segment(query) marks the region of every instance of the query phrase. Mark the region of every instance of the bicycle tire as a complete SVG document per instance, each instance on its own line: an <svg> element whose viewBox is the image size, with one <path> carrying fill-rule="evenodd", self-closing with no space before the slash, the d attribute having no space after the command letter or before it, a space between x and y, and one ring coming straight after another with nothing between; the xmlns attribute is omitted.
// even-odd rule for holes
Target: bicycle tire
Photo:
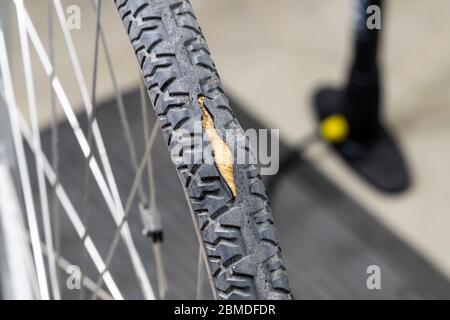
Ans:
<svg viewBox="0 0 450 320"><path fill-rule="evenodd" d="M217 164L180 164L177 169L187 197L197 233L201 240L207 260L208 274L217 299L288 299L292 298L271 211L258 168L253 164L233 164L232 177L234 184L230 184ZM122 20L139 63L149 96L158 117L162 132L170 152L175 147L172 138L174 131L181 128L192 133L194 121L205 120L205 109L213 121L215 129L220 138L224 136L226 130L231 128L244 134L231 109L204 37L189 1L177 0L115 0L115 4ZM204 105L199 106L199 97L203 97Z"/></svg>

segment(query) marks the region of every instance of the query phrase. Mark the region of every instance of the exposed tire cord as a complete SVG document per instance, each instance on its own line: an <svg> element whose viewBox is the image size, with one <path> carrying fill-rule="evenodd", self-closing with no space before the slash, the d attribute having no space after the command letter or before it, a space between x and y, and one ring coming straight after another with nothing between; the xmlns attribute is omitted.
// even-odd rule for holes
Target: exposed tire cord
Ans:
<svg viewBox="0 0 450 320"><path fill-rule="evenodd" d="M202 240L208 261L208 271L218 299L292 299L270 208L258 168L252 164L234 164L235 198L215 164L202 163L194 164L177 164L178 172L191 206L195 226ZM171 0L114 0L142 70L146 86L160 123L163 134L171 153L180 140L174 136L174 131L194 132L194 122L201 123L202 111L198 104L198 96L205 97L204 103L212 117L218 134L224 138L227 129L235 130L235 139L242 139L244 134L230 107L205 40L189 1ZM186 147L180 152L202 152L201 146L193 144ZM202 145L208 147L208 139L202 138Z"/></svg>

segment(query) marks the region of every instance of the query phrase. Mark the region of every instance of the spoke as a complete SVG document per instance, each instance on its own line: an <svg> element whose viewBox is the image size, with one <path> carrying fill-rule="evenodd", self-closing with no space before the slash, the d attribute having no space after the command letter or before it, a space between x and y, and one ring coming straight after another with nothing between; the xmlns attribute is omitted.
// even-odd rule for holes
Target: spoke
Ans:
<svg viewBox="0 0 450 320"><path fill-rule="evenodd" d="M63 187L57 179L56 175L47 159L43 153L43 151L35 147L31 132L27 126L26 122L20 113L15 121L19 121L19 124L15 124L16 126L20 126L20 131L33 152L41 154L43 161L42 165L47 179L52 187L56 190L56 194L62 207L66 213L80 239L86 239L83 243L92 260L98 271L103 273L103 280L110 291L114 299L122 300L123 298L117 286L111 276L110 272L102 272L105 268L105 264L94 244L90 236L86 235L86 229Z"/></svg>
<svg viewBox="0 0 450 320"><path fill-rule="evenodd" d="M89 290L93 292L94 288L95 288L95 284L92 279L91 279L87 276L84 274L82 274L82 284ZM57 262L60 268L65 271L66 270L71 266L74 265L68 261L63 257L60 255L58 255ZM100 288L98 292L98 296L102 299L105 300L113 300L114 298L107 292L104 289ZM46 251L43 252L46 253Z"/></svg>
<svg viewBox="0 0 450 320"><path fill-rule="evenodd" d="M135 145L132 136L129 122L126 114L124 101L116 79L112 62L106 40L101 25L100 26L100 35L108 69L114 90L119 113L126 141L129 148L129 153L131 162L137 175L138 166L137 155ZM156 219L160 219L159 214L156 210L156 204L155 187L152 169L153 171L151 156L148 159L148 170L150 197L151 201L147 200L142 182L142 177L139 181L138 192L139 192L140 202L146 207L151 206L151 210L152 214L157 215ZM155 258L159 292L160 299L165 299L167 294L166 278L163 260L161 253L161 244L154 242L152 246ZM145 95L142 100L143 110L145 110L144 117L146 144L147 144L149 135L148 124L148 116L146 113ZM96 8L95 0L92 0L92 5ZM144 95L146 94L144 89Z"/></svg>
<svg viewBox="0 0 450 320"><path fill-rule="evenodd" d="M44 235L47 247L49 264L50 277L50 281L54 299L59 300L60 298L60 292L57 277L57 269L53 246L53 238L48 200L47 187L44 173L42 169L42 160L39 154L35 156L35 161L38 184L38 188L44 228ZM19 34L21 46L22 58L25 74L25 79L28 102L29 113L31 118L31 122L35 146L36 145L40 150L41 144L39 122L38 118L36 97L35 93L33 75L28 38L26 31L23 25L19 22ZM22 21L23 17L24 5L22 0L17 7L17 13L18 21Z"/></svg>
<svg viewBox="0 0 450 320"><path fill-rule="evenodd" d="M0 219L1 226L4 230L8 230L14 238L18 241L31 242L30 234L24 227L22 223L16 223L19 221L10 219ZM66 259L60 255L58 255L56 260L57 264L62 270L66 271L69 267L75 264L71 263ZM89 277L85 276L84 275L82 283L87 289L93 291L95 284ZM100 289L97 294L101 299L106 300L110 300L114 299L110 294L101 288ZM43 248L43 253L48 256L48 252L46 250L46 243L40 243ZM20 294L21 299L31 299L31 296L23 294ZM25 263L22 264L18 264L13 267L18 268L24 267ZM0 165L0 174L3 174L2 168ZM21 286L24 286L23 282Z"/></svg>
<svg viewBox="0 0 450 320"><path fill-rule="evenodd" d="M203 296L203 291L204 271L204 263L201 245L199 245L198 257L197 276L197 289L196 298L197 300L201 300Z"/></svg>
<svg viewBox="0 0 450 320"><path fill-rule="evenodd" d="M57 98L72 129L83 153L84 157L88 157L90 153L89 145L76 116L58 77L57 76L47 56L43 46L33 25L27 13L25 11L25 19L24 23L26 24L28 33L44 68L49 77L53 74L52 86ZM93 175L96 181L108 207L111 212L115 212L114 204L106 182L95 158L92 158L89 164Z"/></svg>
<svg viewBox="0 0 450 320"><path fill-rule="evenodd" d="M167 298L167 286L165 270L162 256L161 251L161 242L153 242L153 250L155 258L157 275L159 289L160 299L164 300L165 299Z"/></svg>
<svg viewBox="0 0 450 320"><path fill-rule="evenodd" d="M12 82L11 75L5 41L2 29L0 27L0 58L2 77L5 90L5 99L7 103L9 116L12 129L13 139L19 170L20 179L22 187L28 223L30 230L33 255L36 266L37 275L40 292L41 299L49 299L49 294L48 290L47 279L40 240L39 231L31 186L27 164L24 148L19 129L16 125L18 116L17 113L16 104Z"/></svg>
<svg viewBox="0 0 450 320"><path fill-rule="evenodd" d="M115 208L112 212L114 219L118 225L125 214L123 205L112 170L100 130L97 122L94 118L92 125L93 137L99 152L101 162L105 172L107 182L110 189ZM92 103L90 99L81 69L70 33L67 26L63 9L60 0L53 1L68 50L69 54L75 73L84 103L88 116L92 113ZM123 239L127 248L141 288L146 299L154 299L154 293L142 262L138 253L131 235L131 232L127 224L121 229Z"/></svg>
<svg viewBox="0 0 450 320"><path fill-rule="evenodd" d="M164 262L161 253L161 244L153 241L153 250L155 258L159 292L160 298L165 299L167 295L168 288L167 287L167 278L165 273ZM161 225L161 218L157 208L156 197L156 186L153 171L153 162L151 157L149 157L147 163L147 173L150 195L150 211L156 221L157 219L157 225ZM155 138L149 134L149 124L147 100L147 93L142 79L140 82L140 92L141 106L143 118L143 122L144 134L147 144L149 139ZM157 126L156 122L154 126L155 127Z"/></svg>
<svg viewBox="0 0 450 320"><path fill-rule="evenodd" d="M89 171L89 161L93 156L92 125L95 118L96 120L96 95L97 81L98 59L99 38L99 34L101 11L101 3L97 0L96 13L96 28L94 46L93 71L92 74L92 111L88 117L88 142L91 152L87 158L85 158L85 186L84 190L85 208L85 225L88 233L89 231L91 216L91 177ZM83 254L82 270L86 269L85 268L86 254L84 249ZM83 299L84 297L84 290L80 290L80 298Z"/></svg>
<svg viewBox="0 0 450 320"><path fill-rule="evenodd" d="M99 130L98 124L94 120L93 127L94 137L106 172L107 178L110 183L112 195L95 158L92 158L89 163L91 170L108 207L111 212L116 223L118 225L124 214L124 210L118 192L109 164ZM80 127L75 114L66 95L58 78L55 76L52 82L54 90L85 157L89 157L90 149L86 138ZM132 263L145 297L148 299L154 299L154 294L146 273L131 236L131 232L127 224L122 229L122 236L131 258ZM28 14L25 11L25 17L23 23L26 25L28 33L32 42L48 76L53 72L53 68L48 58L37 33ZM54 0L58 15L67 43L72 50L69 50L70 55L75 61L72 60L76 70L80 70L71 40L70 35L65 24L64 13L58 0ZM89 112L93 108L88 95L85 105ZM79 71L75 73L80 75ZM85 88L85 84L81 87Z"/></svg>
<svg viewBox="0 0 450 320"><path fill-rule="evenodd" d="M101 24L100 25L100 35L107 65L110 76L113 86L117 105L126 141L129 148L129 153L131 162L135 170L135 174L137 173L138 167L137 155L134 141L132 137L130 126L127 115L126 116L125 106L121 92L117 82L110 54ZM151 206L151 211L154 215L158 215L157 220L160 216L156 210L156 205L155 186L152 169L153 171L151 156L148 159L148 174L150 186L149 188L151 201L147 200L142 182L142 177L139 181L139 186L138 190L141 203L146 207ZM159 292L160 299L165 299L167 292L166 278L160 243L153 242L153 249L156 262L156 267ZM147 108L144 88L144 95L141 100L145 114L143 116L144 118L146 143L148 142L149 132L148 127L148 116L146 113L146 106ZM94 0L92 0L93 7L96 8L96 4Z"/></svg>
<svg viewBox="0 0 450 320"><path fill-rule="evenodd" d="M0 282L2 289L2 299L10 300L22 299L29 300L34 298L34 284L37 284L36 274L32 260L32 254L28 242L24 241L22 235L25 234L26 230L18 197L8 162L4 160L4 150L0 150L0 217L2 241L1 246L3 248L1 257L5 259L2 261L1 276ZM4 103L2 98L0 104Z"/></svg>
<svg viewBox="0 0 450 320"><path fill-rule="evenodd" d="M121 230L124 226L126 222L131 211L134 200L138 189L139 183L141 179L146 166L147 159L150 157L152 148L153 147L157 132L157 128L155 125L151 138L148 142L146 146L144 155L142 160L139 166L132 185L131 190L127 199L125 213L116 231L111 245L108 251L105 268L100 275L99 279L97 281L97 288L101 288L100 287L103 281L101 275L108 270L113 258L117 248L119 242ZM96 295L96 290L91 298L95 299Z"/></svg>
<svg viewBox="0 0 450 320"><path fill-rule="evenodd" d="M152 138L150 134L150 130L147 105L146 100L147 102L147 95L145 87L143 82L141 79L140 84L140 89L141 109L143 117L143 121L144 135L146 143L148 143L148 140ZM155 218L160 219L157 209L156 200L156 189L153 172L153 164L151 156L147 163L147 173L149 185L150 197L150 203L153 213L158 216ZM156 122L154 126L157 126Z"/></svg>
<svg viewBox="0 0 450 320"><path fill-rule="evenodd" d="M130 160L134 169L136 174L138 167L138 162L136 149L133 137L131 132L130 125L125 109L125 105L121 91L118 84L113 65L110 53L102 27L100 21L99 29L101 42L102 44L106 62L108 70L113 87L116 101L121 121L122 126L124 131L124 135L127 142L129 155L130 155ZM141 180L138 191L139 191L140 202L146 205L148 201L145 195L144 188ZM92 0L92 4L95 10L97 6L94 0Z"/></svg>
<svg viewBox="0 0 450 320"><path fill-rule="evenodd" d="M55 172L57 181L59 181L59 137L58 124L57 109L54 92L52 86L55 71L54 69L49 78L50 101L51 117L51 147L52 153L51 162ZM61 232L60 219L60 209L55 190L52 188L51 209L51 215L53 223L53 232L55 256L58 260L60 253ZM51 0L47 0L48 22L48 46L50 63L55 67L55 48L54 44L53 19ZM60 274L58 271L56 279L58 282L58 287L60 287Z"/></svg>

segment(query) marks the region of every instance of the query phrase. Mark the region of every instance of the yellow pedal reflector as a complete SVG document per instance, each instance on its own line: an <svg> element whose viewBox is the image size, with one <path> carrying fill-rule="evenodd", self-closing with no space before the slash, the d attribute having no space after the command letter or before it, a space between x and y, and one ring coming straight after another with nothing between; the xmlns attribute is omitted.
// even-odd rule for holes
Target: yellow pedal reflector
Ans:
<svg viewBox="0 0 450 320"><path fill-rule="evenodd" d="M326 140L332 143L339 143L347 139L349 132L349 127L347 119L343 116L338 114L333 114L323 119L320 125L320 135Z"/></svg>

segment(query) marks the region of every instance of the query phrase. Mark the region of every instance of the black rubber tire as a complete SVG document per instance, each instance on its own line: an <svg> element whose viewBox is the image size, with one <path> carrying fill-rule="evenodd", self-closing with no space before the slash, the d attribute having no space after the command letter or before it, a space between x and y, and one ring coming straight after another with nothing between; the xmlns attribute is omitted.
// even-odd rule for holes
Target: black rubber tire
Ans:
<svg viewBox="0 0 450 320"><path fill-rule="evenodd" d="M177 169L191 207L195 227L203 243L208 262L208 273L218 299L292 299L271 212L258 169L255 165L234 165L235 197L215 164L178 164ZM192 133L194 121L202 121L202 111L198 103L198 96L206 97L205 104L213 119L218 134L223 137L226 129L237 129L237 136L243 136L243 132L230 107L208 48L189 1L171 0L114 0L137 57L148 92L157 114L162 130L170 151L174 148L173 131L182 128ZM196 152L196 146L190 146L190 152Z"/></svg>

